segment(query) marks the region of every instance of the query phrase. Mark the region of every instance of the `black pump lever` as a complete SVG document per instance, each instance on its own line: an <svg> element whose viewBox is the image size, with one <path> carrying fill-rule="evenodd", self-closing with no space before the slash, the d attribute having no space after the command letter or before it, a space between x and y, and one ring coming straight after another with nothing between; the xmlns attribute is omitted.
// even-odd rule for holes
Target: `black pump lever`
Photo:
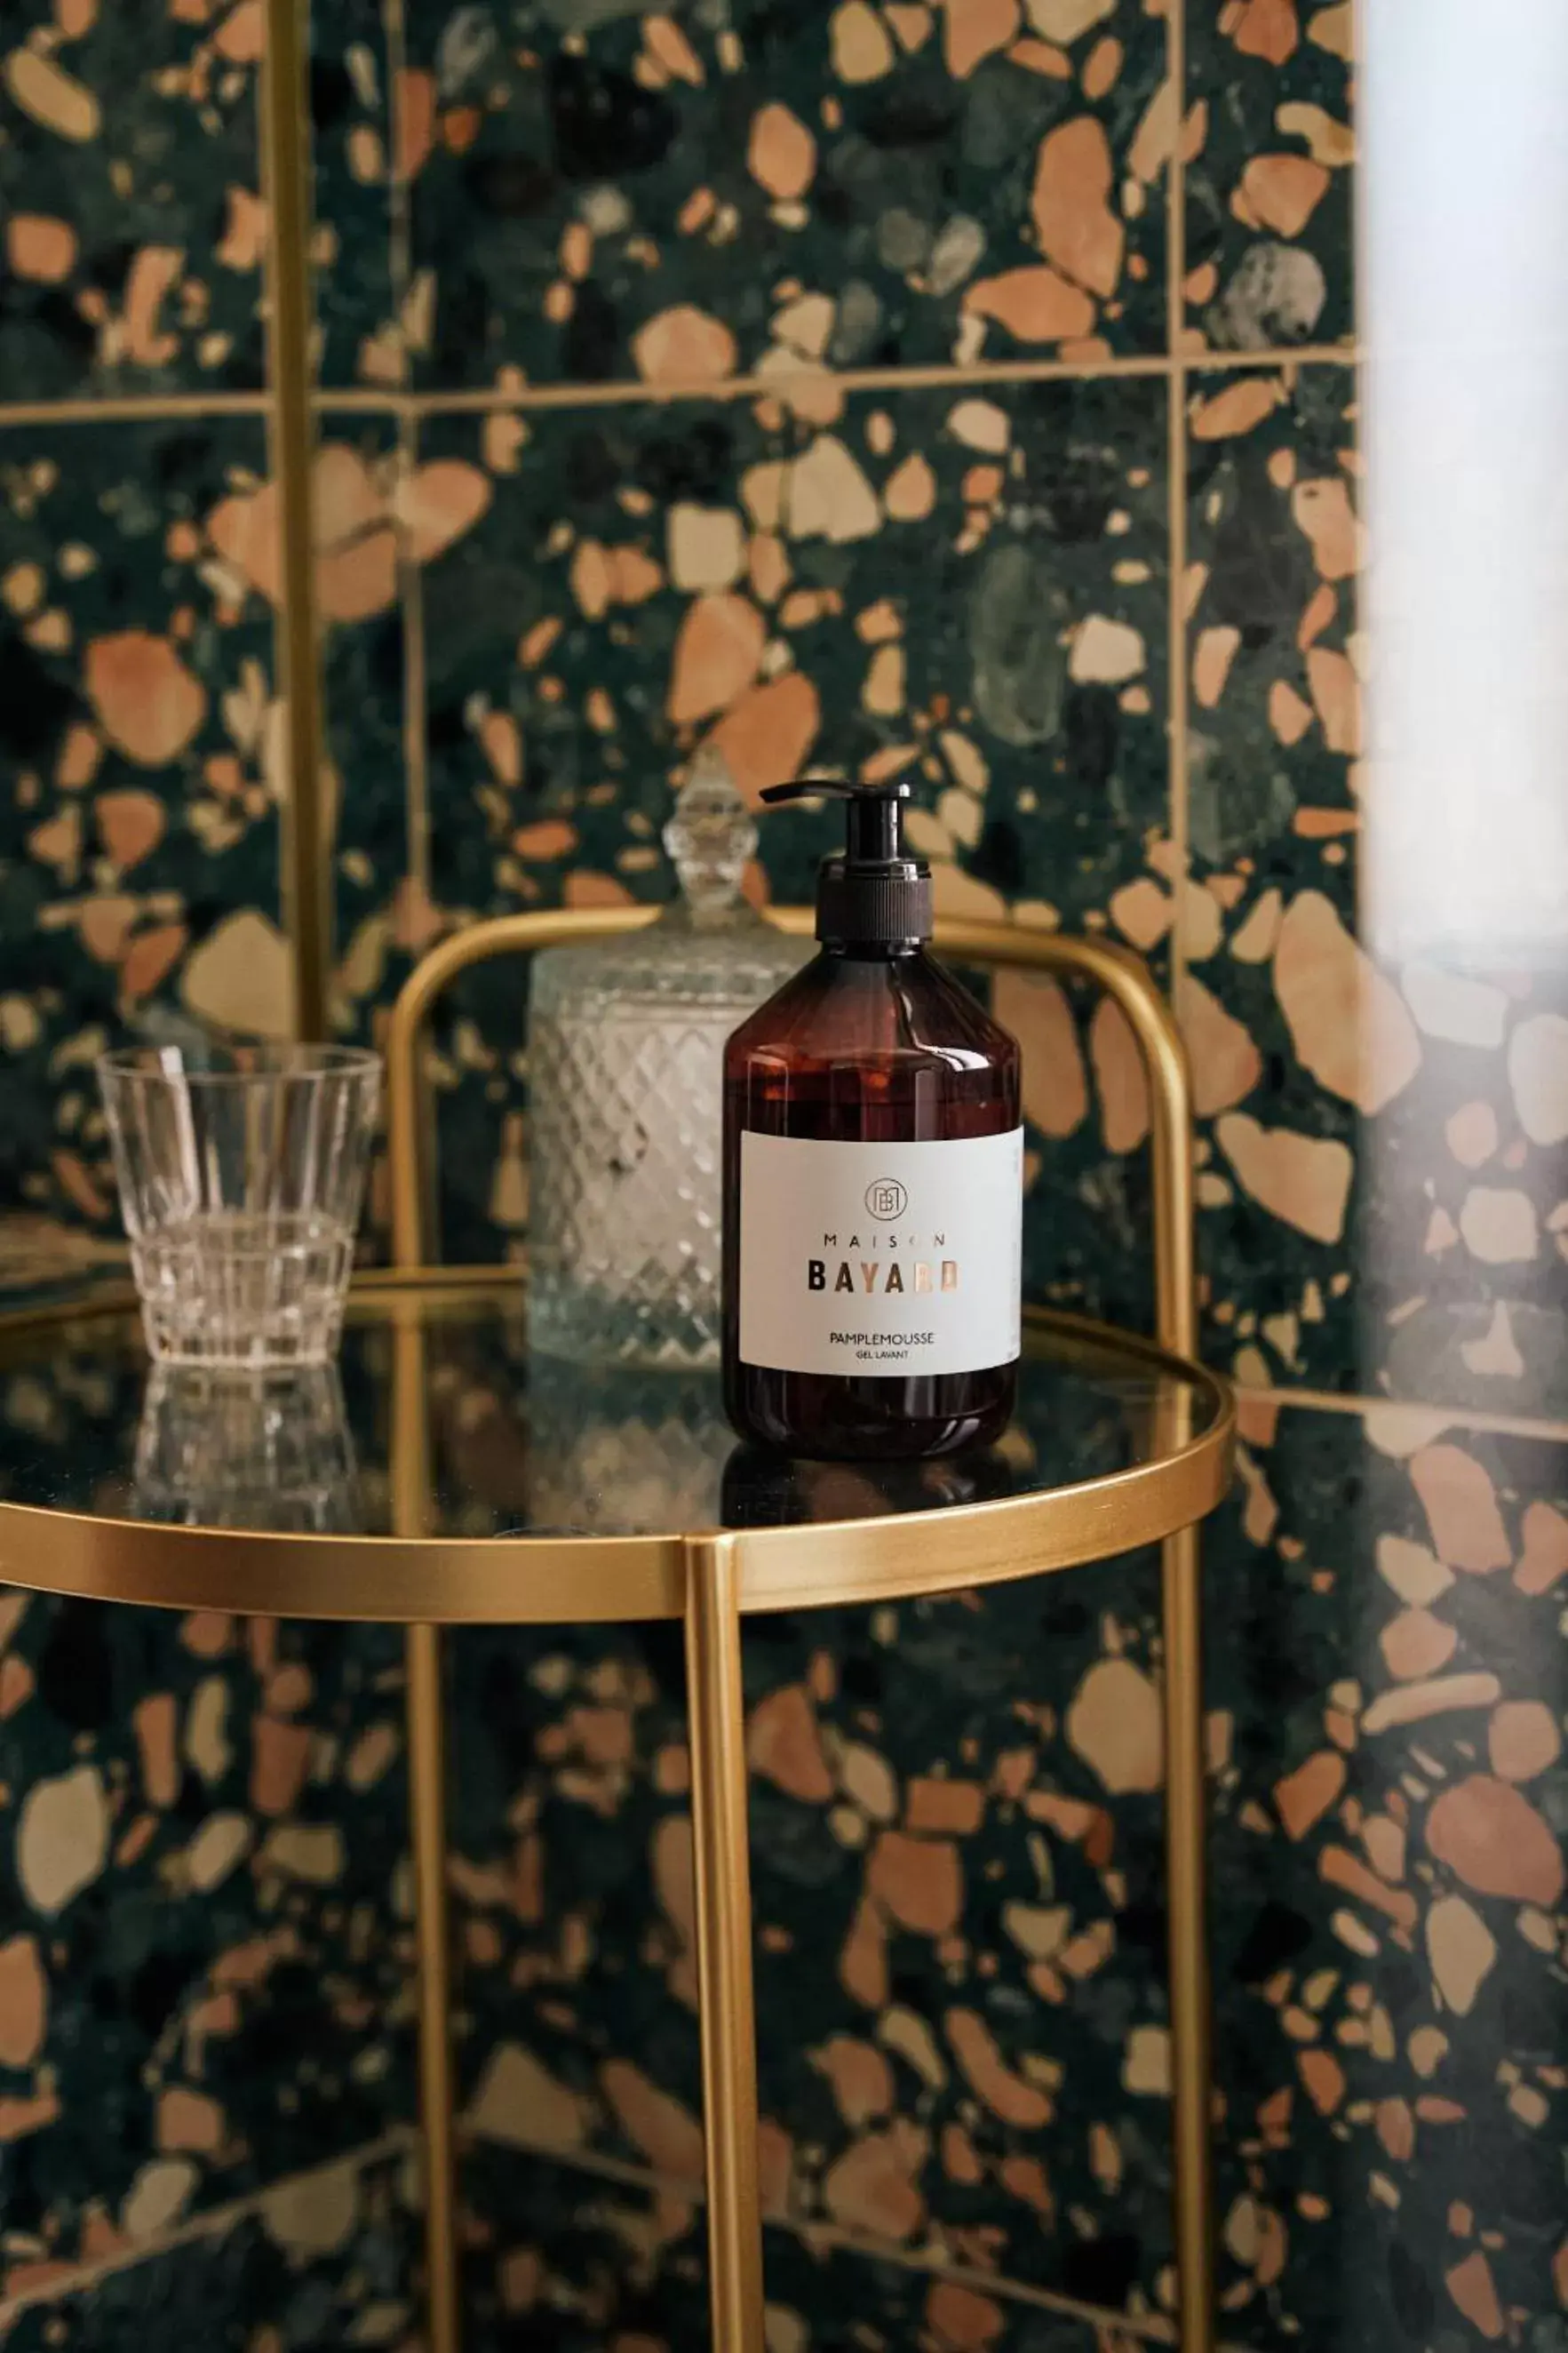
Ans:
<svg viewBox="0 0 1568 2353"><path fill-rule="evenodd" d="M912 788L906 779L893 779L876 785L857 786L833 778L809 776L763 790L760 798L772 806L821 797L837 797L847 804L847 862L852 866L896 864L904 859L901 804L912 798Z"/></svg>

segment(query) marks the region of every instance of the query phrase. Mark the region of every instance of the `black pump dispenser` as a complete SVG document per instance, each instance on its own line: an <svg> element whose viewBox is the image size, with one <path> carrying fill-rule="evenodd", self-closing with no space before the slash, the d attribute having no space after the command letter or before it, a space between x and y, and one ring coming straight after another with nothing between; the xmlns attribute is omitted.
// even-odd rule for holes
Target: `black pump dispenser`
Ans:
<svg viewBox="0 0 1568 2353"><path fill-rule="evenodd" d="M908 783L858 786L814 775L763 794L774 805L821 794L846 802L847 845L822 863L817 892L818 954L736 1030L725 1049L724 1234L726 1408L742 1437L798 1458L901 1461L992 1444L1011 1419L1019 1358L1023 1158L1019 1047L925 945L932 931L932 877L901 839Z"/></svg>
<svg viewBox="0 0 1568 2353"><path fill-rule="evenodd" d="M854 786L828 778L808 777L763 791L762 800L772 805L820 797L840 797L846 804L847 839L845 850L824 859L818 876L816 936L827 946L866 947L879 951L923 943L931 937L933 925L931 881L929 867L908 853L903 840L902 805L912 797L908 781L894 780L873 786Z"/></svg>

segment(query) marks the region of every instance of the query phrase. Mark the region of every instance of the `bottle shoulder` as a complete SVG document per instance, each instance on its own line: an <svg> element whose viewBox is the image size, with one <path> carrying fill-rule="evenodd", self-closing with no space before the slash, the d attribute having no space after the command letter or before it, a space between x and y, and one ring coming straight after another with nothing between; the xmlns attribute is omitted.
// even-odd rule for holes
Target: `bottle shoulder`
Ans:
<svg viewBox="0 0 1568 2353"><path fill-rule="evenodd" d="M807 965L742 1023L730 1039L731 1063L754 1059L840 1066L854 1061L938 1064L961 1071L1010 1067L1019 1059L1016 1043L947 967L925 953L887 959L858 959L824 952Z"/></svg>
<svg viewBox="0 0 1568 2353"><path fill-rule="evenodd" d="M994 1018L951 968L935 958L926 959L931 982L928 992L931 1019L957 1032L962 1027L964 1043L995 1064L1016 1064L1021 1059L1017 1040Z"/></svg>

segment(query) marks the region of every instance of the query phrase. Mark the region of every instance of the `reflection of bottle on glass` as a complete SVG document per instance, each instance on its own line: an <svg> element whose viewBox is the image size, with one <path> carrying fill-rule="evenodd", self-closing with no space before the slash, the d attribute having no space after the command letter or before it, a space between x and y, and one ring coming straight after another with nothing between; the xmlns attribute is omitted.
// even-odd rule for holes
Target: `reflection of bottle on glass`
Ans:
<svg viewBox="0 0 1568 2353"><path fill-rule="evenodd" d="M814 1525L913 1513L1000 1499L1026 1490L1030 1481L997 1448L973 1449L957 1455L914 1461L861 1462L791 1459L772 1449L744 1443L735 1446L724 1468L721 1525L735 1529Z"/></svg>
<svg viewBox="0 0 1568 2353"><path fill-rule="evenodd" d="M543 952L534 963L530 1017L530 1334L535 1348L583 1361L699 1366L719 1362L721 1220L720 1142L723 1044L734 1025L804 961L805 947L764 923L742 894L742 881L756 843L756 827L720 754L700 753L663 838L679 875L680 895L647 930Z"/></svg>
<svg viewBox="0 0 1568 2353"><path fill-rule="evenodd" d="M816 927L822 952L735 1032L726 1054L726 1404L741 1434L805 1457L908 1459L994 1440L1013 1412L1020 1343L1022 1146L1019 1050L961 984L926 952L933 923L930 872L903 849L900 812L908 784L860 788L809 780L763 796L773 801L827 791L847 800L847 847L821 868Z"/></svg>

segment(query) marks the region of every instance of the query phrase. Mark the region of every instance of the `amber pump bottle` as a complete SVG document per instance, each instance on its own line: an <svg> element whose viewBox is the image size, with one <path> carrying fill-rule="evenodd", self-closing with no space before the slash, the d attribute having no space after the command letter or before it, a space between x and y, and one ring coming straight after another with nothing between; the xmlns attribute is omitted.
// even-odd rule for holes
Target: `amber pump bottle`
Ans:
<svg viewBox="0 0 1568 2353"><path fill-rule="evenodd" d="M829 794L847 803L847 849L823 861L817 893L817 956L734 1031L725 1050L724 1350L727 1411L742 1436L803 1458L899 1460L931 1456L995 1440L1013 1413L1020 1342L1022 1142L1018 1046L926 949L932 927L931 873L902 843L903 782L866 788L810 778L763 793L770 804Z"/></svg>

